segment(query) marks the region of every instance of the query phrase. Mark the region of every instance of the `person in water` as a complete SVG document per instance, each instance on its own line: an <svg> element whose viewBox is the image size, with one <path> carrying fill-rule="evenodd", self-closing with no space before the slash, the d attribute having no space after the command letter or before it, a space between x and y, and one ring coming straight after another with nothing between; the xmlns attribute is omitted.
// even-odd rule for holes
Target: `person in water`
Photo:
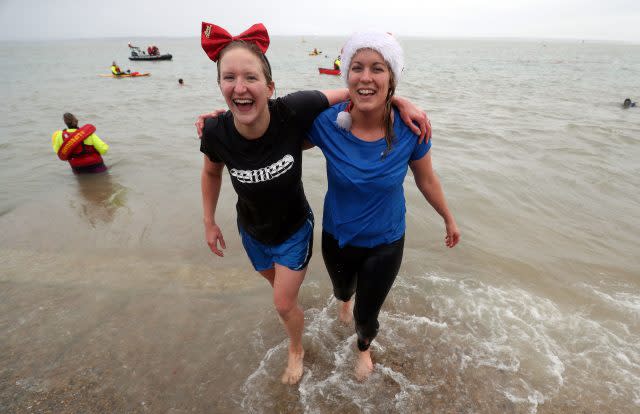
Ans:
<svg viewBox="0 0 640 414"><path fill-rule="evenodd" d="M373 370L370 347L379 330L378 315L398 273L402 261L406 224L405 219L406 211L403 184L409 166L412 171L416 185L426 200L444 220L446 246L452 248L459 242L460 234L453 215L448 208L440 182L432 168L431 142L419 142L419 138L405 124L396 121L398 115L391 103L404 66L403 50L397 41L390 33L356 33L346 41L342 55L344 69L342 75L348 87L350 100L333 106L318 116L307 134L311 142L321 149L326 159L328 187L324 202L322 245L323 258L333 285L334 295L339 301L338 315L341 320L350 323L354 318L359 354L355 368L356 378L365 380Z"/></svg>
<svg viewBox="0 0 640 414"><path fill-rule="evenodd" d="M182 78L181 78L177 80L179 81L178 82L180 86L184 86L184 82Z"/></svg>
<svg viewBox="0 0 640 414"><path fill-rule="evenodd" d="M217 81L229 110L216 118L217 113L201 116L196 126L202 121L203 125L200 150L205 154L201 178L202 199L206 242L213 253L223 258L226 246L222 232L215 219L222 181L222 171L225 165L238 198L236 206L238 228L243 246L254 268L272 286L274 305L284 325L289 341L287 365L281 379L283 383L293 384L299 381L303 373L304 350L302 344L304 314L298 303L298 293L312 254L314 218L306 198L301 179L302 153L305 133L317 115L331 105L346 99L349 93L346 89L327 91L303 91L272 99L275 87L269 62L265 54L269 45L269 38L266 28L261 24L256 24L238 36L232 36L221 27L203 21L201 39L203 50L217 65ZM426 134L426 116L407 101L397 101L414 114Z"/></svg>
<svg viewBox="0 0 640 414"><path fill-rule="evenodd" d="M626 108L634 107L636 106L636 102L632 102L630 98L626 98L623 103L623 108L628 109Z"/></svg>
<svg viewBox="0 0 640 414"><path fill-rule="evenodd" d="M129 69L127 72L122 72L118 65L117 65L115 61L113 61L110 69L113 75L118 76L124 75L128 73L129 73Z"/></svg>
<svg viewBox="0 0 640 414"><path fill-rule="evenodd" d="M63 119L67 129L55 131L52 135L52 145L54 150L62 161L68 161L74 173L99 173L107 170L102 157L110 147L95 134L95 126L88 124L79 129L77 117L70 113L64 113Z"/></svg>

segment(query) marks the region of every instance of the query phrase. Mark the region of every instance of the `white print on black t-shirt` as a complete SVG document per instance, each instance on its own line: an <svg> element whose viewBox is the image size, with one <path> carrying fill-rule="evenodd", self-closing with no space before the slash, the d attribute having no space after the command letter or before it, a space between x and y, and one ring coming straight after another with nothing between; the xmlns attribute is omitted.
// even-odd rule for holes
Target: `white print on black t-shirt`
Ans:
<svg viewBox="0 0 640 414"><path fill-rule="evenodd" d="M243 183L256 183L271 180L281 175L293 167L294 160L293 156L287 154L280 160L269 166L255 170L243 170L231 169L229 173Z"/></svg>

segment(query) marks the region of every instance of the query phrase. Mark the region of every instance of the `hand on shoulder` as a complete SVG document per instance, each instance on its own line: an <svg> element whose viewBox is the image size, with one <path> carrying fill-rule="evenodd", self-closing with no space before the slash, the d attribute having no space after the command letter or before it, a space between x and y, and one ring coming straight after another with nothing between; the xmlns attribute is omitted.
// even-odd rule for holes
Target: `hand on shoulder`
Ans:
<svg viewBox="0 0 640 414"><path fill-rule="evenodd" d="M202 138L205 126L205 121L213 119L213 125L217 124L217 118L224 114L228 110L224 109L217 109L210 113L203 114L199 115L195 124L197 130L198 138Z"/></svg>

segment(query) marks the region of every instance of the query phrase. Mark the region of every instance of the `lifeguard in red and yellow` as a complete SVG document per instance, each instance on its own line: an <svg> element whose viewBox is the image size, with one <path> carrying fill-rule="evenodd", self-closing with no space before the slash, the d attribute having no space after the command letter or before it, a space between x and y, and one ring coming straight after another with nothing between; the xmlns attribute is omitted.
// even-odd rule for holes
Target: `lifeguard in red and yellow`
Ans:
<svg viewBox="0 0 640 414"><path fill-rule="evenodd" d="M107 170L101 155L107 152L109 146L94 133L96 129L93 125L88 124L79 128L77 119L72 113L64 113L63 119L68 129L55 131L52 136L52 145L54 150L62 161L68 161L75 173L96 173L103 172Z"/></svg>

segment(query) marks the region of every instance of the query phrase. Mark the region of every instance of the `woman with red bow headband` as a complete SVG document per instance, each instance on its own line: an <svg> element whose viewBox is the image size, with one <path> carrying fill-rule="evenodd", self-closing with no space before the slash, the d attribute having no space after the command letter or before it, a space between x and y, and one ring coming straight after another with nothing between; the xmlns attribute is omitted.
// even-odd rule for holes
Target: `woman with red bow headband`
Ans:
<svg viewBox="0 0 640 414"><path fill-rule="evenodd" d="M302 336L305 316L298 303L298 292L312 253L314 217L305 195L301 179L301 167L303 144L306 133L316 116L331 105L347 99L348 89L325 91L308 91L298 92L276 99L271 99L275 88L270 65L265 53L269 45L269 36L263 24L256 24L238 36L232 36L221 27L203 21L201 40L203 48L211 60L217 63L217 81L229 110L217 117L207 117L201 136L201 151L205 154L201 180L206 241L212 252L221 257L226 246L220 227L216 224L215 214L221 187L223 166L227 166L232 184L238 196L236 207L238 218L237 222L243 245L254 267L273 287L274 304L284 324L290 341L287 366L282 377L282 383L296 384L303 374L303 357ZM426 129L426 115L406 100L400 100L401 107Z"/></svg>

